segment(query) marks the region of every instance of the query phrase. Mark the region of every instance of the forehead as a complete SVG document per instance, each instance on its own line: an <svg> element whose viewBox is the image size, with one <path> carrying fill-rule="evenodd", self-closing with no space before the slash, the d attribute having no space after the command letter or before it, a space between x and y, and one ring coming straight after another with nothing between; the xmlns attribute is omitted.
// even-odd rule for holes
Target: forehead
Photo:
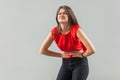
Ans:
<svg viewBox="0 0 120 80"><path fill-rule="evenodd" d="M62 8L58 11L61 12L66 12L66 10Z"/></svg>

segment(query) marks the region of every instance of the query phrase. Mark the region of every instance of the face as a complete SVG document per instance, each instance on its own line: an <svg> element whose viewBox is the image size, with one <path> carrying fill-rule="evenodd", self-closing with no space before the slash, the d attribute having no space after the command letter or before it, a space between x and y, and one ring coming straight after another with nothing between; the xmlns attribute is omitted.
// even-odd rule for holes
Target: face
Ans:
<svg viewBox="0 0 120 80"><path fill-rule="evenodd" d="M66 12L65 9L60 9L60 12L59 10L57 18L59 23L68 23L68 17Z"/></svg>

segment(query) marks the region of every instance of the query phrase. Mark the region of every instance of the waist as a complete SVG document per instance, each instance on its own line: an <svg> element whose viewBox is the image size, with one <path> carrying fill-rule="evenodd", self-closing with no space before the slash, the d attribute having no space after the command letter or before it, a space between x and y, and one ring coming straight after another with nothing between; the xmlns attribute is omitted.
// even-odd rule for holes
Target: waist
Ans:
<svg viewBox="0 0 120 80"><path fill-rule="evenodd" d="M78 57L74 57L72 54L68 56L63 58L64 59L76 58Z"/></svg>
<svg viewBox="0 0 120 80"><path fill-rule="evenodd" d="M81 58L77 56L79 54L85 52L82 50L80 50L78 51L66 52L64 50L64 59L77 58Z"/></svg>

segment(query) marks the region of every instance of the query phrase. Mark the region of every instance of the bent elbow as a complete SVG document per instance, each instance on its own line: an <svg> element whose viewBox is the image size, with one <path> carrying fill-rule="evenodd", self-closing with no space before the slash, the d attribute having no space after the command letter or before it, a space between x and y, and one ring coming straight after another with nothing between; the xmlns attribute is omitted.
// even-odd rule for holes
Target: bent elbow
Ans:
<svg viewBox="0 0 120 80"><path fill-rule="evenodd" d="M91 52L91 54L94 54L96 51L94 48Z"/></svg>
<svg viewBox="0 0 120 80"><path fill-rule="evenodd" d="M93 51L92 54L95 54L95 51Z"/></svg>
<svg viewBox="0 0 120 80"><path fill-rule="evenodd" d="M95 53L95 49L90 49L87 51L89 55L90 55Z"/></svg>
<svg viewBox="0 0 120 80"><path fill-rule="evenodd" d="M40 54L44 54L45 50L44 52L44 49L40 48Z"/></svg>

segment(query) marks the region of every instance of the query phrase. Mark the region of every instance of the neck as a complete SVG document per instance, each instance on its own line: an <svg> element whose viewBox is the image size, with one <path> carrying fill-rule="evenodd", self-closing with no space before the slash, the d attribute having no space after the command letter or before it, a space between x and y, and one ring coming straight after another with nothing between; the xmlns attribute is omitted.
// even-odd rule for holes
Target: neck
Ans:
<svg viewBox="0 0 120 80"><path fill-rule="evenodd" d="M64 31L68 31L70 27L68 23L64 24L60 24L61 29L64 33Z"/></svg>

